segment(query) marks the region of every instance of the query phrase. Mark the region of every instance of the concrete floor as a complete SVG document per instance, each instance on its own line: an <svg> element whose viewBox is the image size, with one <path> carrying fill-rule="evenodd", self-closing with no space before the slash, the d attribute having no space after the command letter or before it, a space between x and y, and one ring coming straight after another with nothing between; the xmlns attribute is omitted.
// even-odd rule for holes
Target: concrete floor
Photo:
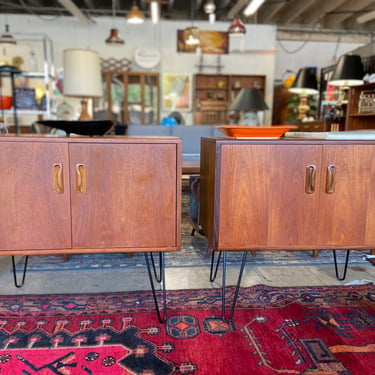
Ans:
<svg viewBox="0 0 375 375"><path fill-rule="evenodd" d="M135 290L151 290L146 269L142 270L123 270L43 272L31 272L27 274L25 285L19 289L14 286L11 270L11 257L0 257L0 277L1 289L0 294L5 295L30 294L92 293L126 291ZM346 280L338 281L335 275L334 266L310 267L295 266L291 267L274 267L270 266L260 267L250 266L245 269L241 286L248 286L260 284L275 286L309 286L340 285L357 280L366 280L375 283L375 266L369 265L352 266L348 268ZM221 272L214 283L209 282L209 266L199 268L166 268L166 289L221 288ZM239 266L227 267L227 285L235 285L239 270Z"/></svg>

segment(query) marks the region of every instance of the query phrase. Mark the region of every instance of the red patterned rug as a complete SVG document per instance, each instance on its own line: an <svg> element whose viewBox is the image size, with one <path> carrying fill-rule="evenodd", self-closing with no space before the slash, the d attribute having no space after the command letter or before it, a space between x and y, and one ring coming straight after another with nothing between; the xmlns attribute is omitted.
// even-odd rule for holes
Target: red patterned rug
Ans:
<svg viewBox="0 0 375 375"><path fill-rule="evenodd" d="M77 375L135 375L169 375L174 374L215 375L269 375L273 374L336 375L375 374L375 289L374 285L360 286L281 288L262 286L241 288L237 307L231 324L219 320L221 298L220 289L168 291L168 320L166 326L157 322L151 292L136 292L84 295L8 296L0 297L0 375ZM228 298L233 293L233 289L228 289Z"/></svg>

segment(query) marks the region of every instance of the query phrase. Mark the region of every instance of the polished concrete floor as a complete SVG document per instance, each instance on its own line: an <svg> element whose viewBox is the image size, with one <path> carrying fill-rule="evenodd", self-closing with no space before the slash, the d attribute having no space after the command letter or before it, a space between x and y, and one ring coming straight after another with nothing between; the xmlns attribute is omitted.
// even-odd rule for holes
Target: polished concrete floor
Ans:
<svg viewBox="0 0 375 375"><path fill-rule="evenodd" d="M27 274L25 284L22 288L15 288L13 281L13 276L11 272L11 257L0 257L0 271L1 295L30 294L93 293L135 290L151 290L146 269L142 270L110 270L47 272L31 272ZM249 286L261 284L275 286L308 286L343 285L349 282L367 281L375 284L375 266L370 265L349 266L345 281L336 280L334 266L309 267L299 266L290 267L286 266L278 267L269 266L261 267L250 266L245 269L241 286ZM202 267L198 268L166 268L166 289L221 288L221 271L213 284L209 280L209 267ZM227 285L235 285L239 270L239 266L227 267Z"/></svg>

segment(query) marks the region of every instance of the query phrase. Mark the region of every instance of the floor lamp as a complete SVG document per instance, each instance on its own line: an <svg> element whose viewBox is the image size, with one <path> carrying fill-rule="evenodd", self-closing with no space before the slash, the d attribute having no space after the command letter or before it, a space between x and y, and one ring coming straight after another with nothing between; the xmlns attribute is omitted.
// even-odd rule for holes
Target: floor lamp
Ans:
<svg viewBox="0 0 375 375"><path fill-rule="evenodd" d="M306 67L300 69L292 85L289 89L290 92L300 95L300 102L298 106L299 120L303 120L306 116L310 109L308 102L308 95L314 95L318 93L317 83L316 68L314 67Z"/></svg>
<svg viewBox="0 0 375 375"><path fill-rule="evenodd" d="M64 96L80 98L81 100L81 113L78 120L83 121L92 119L88 112L87 105L87 99L99 98L102 97L102 84L99 54L95 51L87 49L68 49L63 51L63 63L64 71L63 90Z"/></svg>
<svg viewBox="0 0 375 375"><path fill-rule="evenodd" d="M269 108L264 101L263 96L257 88L243 88L231 104L228 111L238 111L241 113L241 117L239 121L239 125L259 126L258 111L263 111Z"/></svg>

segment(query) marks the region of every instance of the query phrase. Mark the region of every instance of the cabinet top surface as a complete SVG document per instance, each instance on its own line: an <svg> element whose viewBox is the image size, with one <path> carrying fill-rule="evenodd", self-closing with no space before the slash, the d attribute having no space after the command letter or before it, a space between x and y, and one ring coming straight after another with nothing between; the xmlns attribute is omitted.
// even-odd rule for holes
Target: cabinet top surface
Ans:
<svg viewBox="0 0 375 375"><path fill-rule="evenodd" d="M167 143L172 143L174 144L182 142L180 138L171 136L169 137L143 136L144 137L130 136L105 136L101 137L99 136L95 137L83 136L69 136L71 137L63 136L57 136L25 135L9 135L5 134L0 136L0 142L34 142L67 143L113 143L111 144L120 143L138 143L142 144L149 143L160 143L164 144Z"/></svg>
<svg viewBox="0 0 375 375"><path fill-rule="evenodd" d="M276 139L239 139L220 137L202 137L203 142L212 142L221 145L276 145L316 145L339 144L345 145L350 144L375 144L375 139L326 139L304 138L284 138L284 137Z"/></svg>

